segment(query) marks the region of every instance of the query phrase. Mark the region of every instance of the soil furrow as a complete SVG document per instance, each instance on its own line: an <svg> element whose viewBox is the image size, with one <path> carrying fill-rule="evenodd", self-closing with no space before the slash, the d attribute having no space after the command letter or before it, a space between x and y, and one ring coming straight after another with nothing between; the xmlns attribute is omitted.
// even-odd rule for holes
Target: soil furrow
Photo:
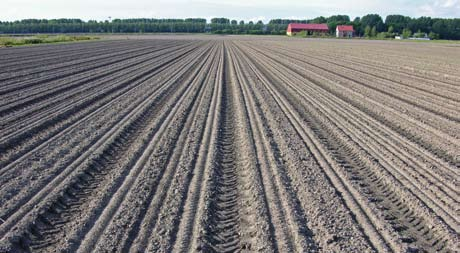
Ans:
<svg viewBox="0 0 460 253"><path fill-rule="evenodd" d="M145 53L146 48L140 48L132 49L128 55L124 52L106 55L104 57L101 61L89 64L84 64L82 67L79 62L71 63L67 66L58 67L56 72L53 72L53 69L45 69L36 73L32 72L26 72L27 79L22 79L17 76L11 77L11 80L16 82L5 86L8 89L0 91L0 95L8 94L7 93L29 88L35 88L35 86L48 82L55 81L64 78L70 77L84 73L93 69L108 66L141 56ZM154 52L159 50L163 50L177 45L173 44L172 45L158 48L156 47L151 48L148 52ZM62 67L66 71L59 71ZM71 68L73 65L77 65L77 67ZM10 89L9 86L13 86Z"/></svg>
<svg viewBox="0 0 460 253"><path fill-rule="evenodd" d="M393 70L382 69L382 65L371 66L369 63L364 63L354 60L343 59L339 62L334 62L333 57L334 56L321 54L321 58L310 55L307 57L323 61L346 68L367 73L368 74L376 77L381 78L399 85L403 85L423 94L425 92L431 95L435 98L445 98L440 100L445 103L454 102L455 100L455 106L460 100L455 96L456 90L438 89L432 87L439 87L439 82L434 82L437 80L431 80L426 78L417 78L414 76L401 72L397 72ZM286 47L277 47L277 50L280 50L284 52L289 52L292 57L298 57L298 52ZM410 81L414 82L414 78L418 83L407 83ZM446 90L451 92L446 94Z"/></svg>
<svg viewBox="0 0 460 253"><path fill-rule="evenodd" d="M456 195L455 190L454 188L451 188L449 192L449 186L446 186L448 187L444 189L448 192L445 192L441 189L437 189L437 190L433 192L437 193L442 194L435 197L432 199L443 198L455 198L452 196ZM294 94L303 94L304 92L305 91L294 88L295 89ZM340 120L336 119L332 119L333 121L338 122L343 122L346 120L344 119ZM442 181L440 182L439 183L439 187L445 187L443 181ZM357 138L361 139L365 138L369 138L369 136L358 136ZM346 115L349 113L345 112L339 112L339 115ZM362 124L363 123L359 122L355 124L359 128ZM357 116L355 115L347 115L352 119ZM336 108L344 108L347 106L341 105ZM409 163L418 163L415 161L410 161L410 160L406 162ZM283 76L283 72L279 72L279 77ZM405 151L403 150L401 150L396 152L400 153L404 153ZM386 143L382 145L391 145L391 143ZM346 126L340 126L343 129L348 127ZM325 115L329 114L326 112L321 112ZM291 81L289 81L285 79L285 82L289 83ZM286 95L286 97L292 97L292 95ZM306 96L309 96L308 93L305 93ZM375 140L377 143L381 140ZM430 173L430 171L426 171L425 173ZM418 168L414 167L413 169L415 170ZM333 108L333 105L329 107ZM433 181L429 183L432 184ZM377 132L380 130L376 130ZM424 165L420 165L421 167ZM419 176L423 176L422 174ZM452 199L452 201L456 201L454 200ZM451 196L448 195L450 194Z"/></svg>
<svg viewBox="0 0 460 253"><path fill-rule="evenodd" d="M169 49L163 49L156 51L148 51L144 53L121 61L114 64L110 64L105 66L92 68L86 72L79 75L71 75L72 80L69 83L62 79L50 82L46 82L47 86L37 85L37 91L29 90L27 92L21 91L13 92L12 95L13 100L4 100L4 102L9 101L1 105L0 116L3 117L12 113L20 110L21 112L30 107L35 110L36 104L51 98L58 100L59 96L58 95L69 93L74 95L81 89L86 87L102 78L106 77L113 78L113 73L123 74L123 70L132 68L146 62L151 61L152 57L159 57L170 54L173 51L187 49L187 47L183 46L182 47ZM29 94L26 96L21 94Z"/></svg>
<svg viewBox="0 0 460 253"><path fill-rule="evenodd" d="M86 46L74 47L70 45L60 50L52 50L53 54L50 54L50 50L39 50L43 53L38 54L35 52L27 54L17 53L15 58L12 60L2 59L2 71L0 72L0 76L4 76L11 75L11 70L18 71L30 70L34 68L39 68L44 66L44 63L51 66L61 64L65 62L67 63L72 61L84 59L88 60L89 57L102 56L114 51L126 53L134 47L137 47L139 43L133 43L129 44L121 43L118 41L103 41L91 46L85 50L81 50Z"/></svg>
<svg viewBox="0 0 460 253"><path fill-rule="evenodd" d="M259 106L262 100L254 92L250 85L251 81L247 80L243 86L245 95L252 104L253 113L251 118L255 120L255 126L250 127L257 130L256 148L259 158L260 167L263 183L268 200L268 208L274 230L277 250L281 252L306 249L310 251L315 251L316 246L312 243L311 232L305 225L306 221L305 213L299 205L299 200L297 194L292 191L292 186L290 180L286 175L287 168L281 158L280 151L277 143L273 139L274 134L268 125L266 112L260 111ZM241 61L238 70L246 73L241 77L241 81L245 79L243 76L252 76L246 72L249 68L245 66ZM244 59L244 57L239 56L238 59Z"/></svg>
<svg viewBox="0 0 460 253"><path fill-rule="evenodd" d="M144 100L144 101L141 105L137 106L140 107L144 105L150 104L150 107L144 107L143 111L148 110L148 108L154 108L154 107L158 101L156 100L163 98L163 99L167 97L168 96L158 96L158 92L156 92L150 97L157 98L150 101L151 100ZM169 89L163 90L166 91L168 90L171 91L172 87L175 87L170 84L165 86ZM104 144L104 141L109 139L104 139L103 137L100 141L99 139L99 143ZM4 226L7 224L2 224L0 228L4 231L3 229L8 228ZM156 111L161 109L161 107L157 107L157 109L152 111L152 113ZM89 150L91 153L95 151L91 151L96 148L94 147L93 147ZM121 131L122 133L124 128L121 128L121 126L123 125L119 124L122 125L117 127L121 129ZM77 172L73 171L74 176L76 174L78 175L78 170L76 170ZM137 110L133 110L131 113L131 114L135 114ZM114 131L116 130L114 129L113 129L106 134L109 134ZM9 221L9 219L7 219L3 218L3 220ZM125 118L128 120L131 118L129 117ZM72 171L70 171L66 173L72 173ZM173 83L174 79L173 79L169 81L172 81ZM112 142L114 137L112 135ZM60 184L65 186L67 184ZM110 135L107 135L107 137L110 137ZM19 215L17 214L13 215L15 216ZM68 179L64 181L69 181ZM104 152L100 152L101 154ZM8 223L11 225L13 224ZM176 93L178 92L177 90ZM16 219L18 218L13 218Z"/></svg>
<svg viewBox="0 0 460 253"><path fill-rule="evenodd" d="M209 91L209 84L206 80L207 76L203 74L212 70L212 61L208 60L215 56L215 52L214 48L210 51L209 58L204 60L204 65L194 77L187 81L191 82L189 86L194 88L184 98L179 104L178 110L172 116L171 121L157 141L152 142L156 146L153 146L152 153L138 177L131 187L123 202L119 206L115 214L105 228L98 242L95 246L95 250L98 251L109 248L115 251L128 251L140 231L141 226L151 221L145 220L145 216L150 212L154 212L159 210L149 210L149 208L154 202L158 204L156 197L160 197L168 191L169 186L165 185L175 173L175 167L178 161L175 158L181 153L180 149L185 148L183 143L187 138L187 130L196 115L195 113L202 99ZM127 231L119 231L120 226L132 228ZM142 247L147 246L143 243Z"/></svg>
<svg viewBox="0 0 460 253"><path fill-rule="evenodd" d="M100 41L0 49L0 252L322 252L460 252L460 180L460 108L460 77L455 71L460 68L459 45L447 43L421 43L349 39L297 38L274 36L140 34L136 35L104 35Z"/></svg>
<svg viewBox="0 0 460 253"><path fill-rule="evenodd" d="M452 184L448 184L444 186L447 180L452 179L452 175L446 177L448 172L455 173L453 169L450 169L448 165L446 165L441 162L433 160L429 167L433 168L438 166L443 170L441 175L436 173L434 175L431 171L424 168L426 165L423 164L418 160L411 158L412 154L409 153L409 150L403 150L396 146L393 146L392 142L387 142L381 145L390 147L394 147L394 149L401 149L393 153L397 154L396 152L402 156L402 159L406 159L406 163L411 164L416 164L422 170L430 176L434 182L438 181L438 186L446 187L447 193L453 196L456 194L455 191L456 186ZM382 130L382 128L377 126L373 130L360 122L355 125L359 127L362 126L372 131L379 132L383 132L382 134L387 138L393 138L394 134L387 133L385 129ZM295 93L303 93L305 88L312 89L307 86L303 86L296 89ZM366 117L361 114L353 113L356 115L347 115L351 118L359 117L365 119ZM418 152L418 156L425 155L416 150L410 152ZM337 108L344 108L348 105L342 104ZM399 141L396 137L394 141L396 144ZM368 125L374 125L371 120ZM407 144L403 142L402 145L407 146ZM281 76L284 72L280 72ZM340 112L341 115L345 112ZM342 120L336 120L339 122ZM347 112L344 113L348 114Z"/></svg>
<svg viewBox="0 0 460 253"><path fill-rule="evenodd" d="M149 200L145 202L147 207L140 213L140 216L131 230L126 241L123 245L122 251L140 252L144 251L148 245L148 237L160 234L164 236L165 232L161 226L165 221L164 219L158 220L164 212L169 214L174 213L177 207L174 204L178 202L173 198L180 198L177 193L181 192L181 187L186 184L178 182L189 176L186 168L191 166L194 162L194 154L198 153L199 146L199 142L195 140L204 134L202 130L198 130L206 119L203 112L208 108L212 97L212 82L206 79L210 77L203 74L210 69L208 65L199 76L199 81L204 83L200 97L191 112L187 116L187 120L178 138L178 142L171 154L171 156L163 174L157 183L156 190L151 191ZM214 63L214 61L208 61L208 63ZM170 216L167 218L176 218Z"/></svg>
<svg viewBox="0 0 460 253"><path fill-rule="evenodd" d="M184 197L184 203L180 211L180 220L174 229L174 233L169 250L176 252L186 252L192 250L198 250L203 247L198 245L198 236L202 228L200 219L203 217L204 196L209 194L210 174L212 171L212 167L215 163L218 129L220 114L219 108L221 107L222 99L222 90L224 57L223 54L224 49L221 41L219 48L219 58L217 59L218 65L216 70L213 74L214 78L215 86L212 97L212 101L209 110L205 127L205 133L202 140L202 144L194 167L194 171L188 187L187 193Z"/></svg>
<svg viewBox="0 0 460 253"><path fill-rule="evenodd" d="M390 235L381 232L382 228L376 225L377 218L370 213L359 193L351 187L349 183L345 181L334 163L322 147L319 140L317 139L310 129L302 127L298 116L296 117L293 110L288 109L289 107L286 102L281 100L280 95L275 92L267 79L258 71L256 67L250 64L250 68L254 71L257 76L262 82L265 87L271 94L274 98L298 133L300 134L315 157L316 160L324 170L331 182L344 199L346 204L355 213L354 215L370 239L374 247L381 251L387 251L392 248L395 249L399 247L393 243Z"/></svg>
<svg viewBox="0 0 460 253"><path fill-rule="evenodd" d="M228 65L228 61L226 61L222 92L221 115L217 145L217 155L215 167L215 177L216 182L212 193L210 206L212 214L209 226L209 245L210 249L216 252L233 252L241 248L241 240L239 235L244 228L240 228L240 210L241 194L238 189L240 183L237 174L237 165L235 141L235 130L234 121L235 121L232 95L229 90Z"/></svg>
<svg viewBox="0 0 460 253"><path fill-rule="evenodd" d="M419 110L415 104L411 101L406 105L398 103L392 100L388 100L383 96L375 94L379 92L380 87L374 88L371 82L367 82L361 78L341 73L335 69L328 67L331 65L321 65L317 62L308 61L304 59L298 59L296 57L289 59L295 61L312 70L307 71L315 74L311 75L305 75L305 69L295 66L291 66L297 73L302 75L312 81L318 83L318 79L314 76L321 74L321 79L325 79L333 81L347 90L353 90L353 92L358 93L362 96L364 95L375 104L399 116L410 123L429 131L430 135L436 135L443 142L448 143L453 146L459 146L460 143L451 137L457 136L459 129L455 121L444 119L436 112L430 109L426 113ZM280 59L267 54L267 53L257 49L257 50L268 57L280 62ZM383 94L387 94L391 98L395 95L383 90ZM419 120L425 118L431 119L427 121ZM387 101L385 104L379 101ZM322 83L318 86L325 86ZM442 122L441 124L437 122Z"/></svg>
<svg viewBox="0 0 460 253"><path fill-rule="evenodd" d="M37 126L32 125L30 130L24 129L20 129L26 133L21 134L17 134L11 139L5 143L2 142L2 151L0 154L1 160L0 165L5 165L6 168L35 148L44 144L53 138L56 138L56 134L61 135L73 126L93 115L102 109L116 103L117 99L121 99L149 79L155 76L161 75L165 70L168 71L170 66L173 66L179 59L183 59L184 55L180 55L161 63L149 67L136 76L132 77L128 74L129 80L121 79L119 85L112 84L110 89L98 94L94 97L79 104L75 103L68 105L69 109L66 113L61 111L59 115L53 114L50 115L52 118ZM35 138L30 138L31 135Z"/></svg>
<svg viewBox="0 0 460 253"><path fill-rule="evenodd" d="M401 234L401 240L405 243L414 243L408 248L421 248L428 251L437 249L442 250L448 240L445 236L443 240L441 235L433 236L434 233L438 233L440 231L432 231L431 234L424 233L418 233L419 231L429 227L423 219L410 208L404 204L404 200L401 201L399 196L392 191L381 179L372 172L372 164L365 165L361 160L359 153L339 153L344 149L350 151L350 149L345 149L345 144L338 144L337 139L333 139L334 134L330 132L324 134L319 131L324 131L328 128L323 125L314 126L309 124L313 120L313 115L304 115L304 122L315 132L326 146L330 153L348 172L352 174L351 181L363 180L363 183L355 184L360 186L364 196L367 196L373 202L378 202L383 200L383 194L387 194L388 196L392 196L392 200L393 206L387 205L381 205L377 207L385 212L398 213L401 209L403 212L396 226L395 230ZM359 172L355 171L366 171L358 176L353 176ZM331 146L326 145L331 143L344 146ZM302 102L298 101L291 104L299 104ZM285 96L292 97L290 94ZM349 162L346 158L351 159ZM284 88L279 89L284 91ZM302 111L308 111L308 109Z"/></svg>
<svg viewBox="0 0 460 253"><path fill-rule="evenodd" d="M285 63L281 64L292 69L295 73L300 75L316 85L323 88L328 92L359 109L367 114L371 117L381 122L384 127L388 127L399 134L401 136L407 138L412 142L416 143L418 149L424 150L423 153L431 153L435 160L440 160L449 164L449 166L460 166L460 160L457 161L456 157L447 153L445 149L433 143L433 138L430 138L432 142L428 142L422 135L422 139L419 133L413 132L405 126L400 123L396 124L393 119L389 119L380 113L375 111L375 108L369 108L362 105L362 101L344 95L342 91L337 90L322 83L308 75L305 75L299 68L298 70L294 64L290 66ZM452 138L449 140L443 140L443 143L453 141ZM378 100L374 102L380 107L381 105ZM269 57L266 53L260 52L262 53Z"/></svg>

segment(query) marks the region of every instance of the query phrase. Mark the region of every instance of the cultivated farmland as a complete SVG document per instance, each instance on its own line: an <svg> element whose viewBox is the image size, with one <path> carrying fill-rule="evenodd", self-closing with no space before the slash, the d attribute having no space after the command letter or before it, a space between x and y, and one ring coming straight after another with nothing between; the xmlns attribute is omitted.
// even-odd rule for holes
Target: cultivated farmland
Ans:
<svg viewBox="0 0 460 253"><path fill-rule="evenodd" d="M460 45L348 40L310 40L279 37L191 36L138 36L93 42L0 49L0 251L73 252L139 252L240 251L291 252L452 252L459 250L460 214Z"/></svg>

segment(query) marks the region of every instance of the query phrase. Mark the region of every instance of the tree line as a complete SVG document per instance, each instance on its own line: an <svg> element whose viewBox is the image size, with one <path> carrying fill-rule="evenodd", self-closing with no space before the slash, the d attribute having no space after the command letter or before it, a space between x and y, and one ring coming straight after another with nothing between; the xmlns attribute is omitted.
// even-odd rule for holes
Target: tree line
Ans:
<svg viewBox="0 0 460 253"><path fill-rule="evenodd" d="M170 33L174 32L178 33L200 33L204 31L206 26L206 19L198 18L176 19L149 19L142 18L138 19L119 19L100 21L93 20L85 21L78 19L28 19L11 22L0 22L0 33L14 34L29 33Z"/></svg>
<svg viewBox="0 0 460 253"><path fill-rule="evenodd" d="M285 34L287 27L289 23L328 23L331 35L334 34L337 25L353 25L357 36L387 38L397 35L421 37L426 34L433 39L447 39L460 40L460 18L448 19L424 17L414 18L401 15L389 15L383 20L379 14L369 14L362 17L357 17L352 21L348 15L335 15L328 17L319 16L313 19L298 20L290 19L272 19L266 25L262 21L252 22L239 21L226 18L212 18L208 24L206 19L200 18L172 19L117 19L101 21L92 20L86 21L79 19L31 19L9 22L0 22L0 33L14 34L27 33L173 33L200 33L207 32L219 34Z"/></svg>

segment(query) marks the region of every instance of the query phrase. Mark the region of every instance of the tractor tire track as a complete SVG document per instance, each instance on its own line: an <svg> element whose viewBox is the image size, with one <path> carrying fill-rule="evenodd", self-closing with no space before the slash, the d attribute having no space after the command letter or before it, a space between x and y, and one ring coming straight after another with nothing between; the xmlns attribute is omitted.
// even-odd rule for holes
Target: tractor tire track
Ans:
<svg viewBox="0 0 460 253"><path fill-rule="evenodd" d="M0 252L309 252L458 252L460 243L459 154L458 77L454 72L460 65L456 48L441 44L394 43L389 41L306 39L288 39L281 37L175 35L141 35L131 40L112 40L83 43L0 49Z"/></svg>
<svg viewBox="0 0 460 253"><path fill-rule="evenodd" d="M5 229L6 227L5 228L6 223L4 224L2 224L2 226L0 228ZM148 102L152 102L148 100L145 100L143 104L146 104ZM7 219L4 218L4 220L6 220L8 222L11 220ZM150 96L153 96L158 93L152 93L154 94ZM151 104L151 106L155 105L156 104ZM171 87L173 86L169 86L169 90ZM11 226L11 223L7 223L10 224ZM174 81L174 79L171 80ZM154 100L153 100L153 101L157 102ZM103 140L104 139L100 140L103 141ZM17 214L14 215L17 216ZM135 112L134 110L133 113ZM70 180L65 180L68 181ZM182 72L184 72L183 70ZM168 87L167 85L166 87ZM161 98L160 96L159 98ZM160 109L159 107L158 109ZM144 110L146 110L145 108ZM101 143L103 143L102 141ZM75 175L75 172L74 173Z"/></svg>
<svg viewBox="0 0 460 253"><path fill-rule="evenodd" d="M385 200L391 196L392 202L385 202L386 205L380 205L378 208L387 212L394 214L400 214L400 210L403 210L402 214L398 217L398 222L391 222L395 228L401 235L401 240L405 243L414 243L416 249L419 247L425 250L442 250L447 242L449 237L442 237L443 232L435 231L426 232L431 225L427 226L426 222L410 208L403 203L405 202L397 199L401 198L391 190L388 186L381 182L379 177L372 173L372 164L363 165L359 153L339 153L344 150L351 151L343 146L333 146L333 144L339 145L336 139L331 139L335 135L331 132L325 133L321 133L327 129L326 125L315 126L313 125L308 127L315 132L326 146L335 159L349 172L354 175L361 171L360 176L351 176L351 181L364 180L363 183L358 184L362 189L363 195L367 195L371 202L378 202ZM305 123L310 124L312 116L305 116ZM377 179L378 186L374 187ZM344 122L339 120L333 120L336 122ZM413 245L408 247L414 249ZM392 214L392 219L396 219ZM292 97L290 94L286 97ZM294 102L291 104L300 104ZM299 91L294 92L299 93Z"/></svg>
<svg viewBox="0 0 460 253"><path fill-rule="evenodd" d="M211 187L212 191L211 196L210 211L212 215L209 222L208 239L208 248L203 248L204 251L225 252L234 252L242 248L240 235L244 228L240 227L241 213L240 215L241 193L239 187L240 183L237 173L238 167L238 163L236 155L236 141L234 121L235 123L233 99L230 90L229 77L228 60L225 60L224 75L222 90L222 99L219 126L219 131L217 143L217 155L213 178L215 179L214 185Z"/></svg>
<svg viewBox="0 0 460 253"><path fill-rule="evenodd" d="M40 121L36 121L32 124L29 124L27 128L21 128L21 134L10 134L11 138L1 142L2 150L0 154L2 158L0 165L4 165L6 168L35 148L47 142L51 139L56 137L56 132L61 135L73 126L86 119L90 116L120 99L143 83L143 81L160 74L166 70L168 70L168 66L173 66L181 57L187 55L181 55L159 63L142 70L144 72L138 72L137 75L126 75L124 78L117 80L118 85L112 84L108 90L102 92L98 92L96 96L80 103L75 103L65 106L69 109L63 112L61 110L59 115L48 113L49 117L40 117ZM57 109L51 108L54 112ZM190 54L189 50L186 54ZM29 138L33 136L36 138ZM21 149L24 145L25 148Z"/></svg>
<svg viewBox="0 0 460 253"><path fill-rule="evenodd" d="M257 105L264 101L258 97L250 87L250 80L244 82L245 95L252 104L250 107L253 111L250 118L255 120L254 125L250 129L257 129L257 137L255 141L259 160L262 179L268 201L268 210L270 214L270 220L273 228L276 251L282 252L289 251L301 251L307 249L310 251L315 251L317 247L311 237L311 232L306 226L306 220L305 213L299 205L299 199L295 192L293 192L290 180L286 175L286 167L280 157L280 151L277 146L277 144L273 139L273 133L268 126L265 113L260 110ZM246 57L235 50L235 59L245 59L245 62L240 62L240 67L236 68L238 72L243 73L240 80L245 80L244 76L253 76L245 71L249 69Z"/></svg>

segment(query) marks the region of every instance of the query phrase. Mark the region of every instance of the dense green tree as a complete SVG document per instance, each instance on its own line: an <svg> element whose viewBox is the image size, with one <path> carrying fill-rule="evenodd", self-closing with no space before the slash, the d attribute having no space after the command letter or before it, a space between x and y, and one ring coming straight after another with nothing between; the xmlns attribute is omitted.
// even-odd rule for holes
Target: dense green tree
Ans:
<svg viewBox="0 0 460 253"><path fill-rule="evenodd" d="M230 20L226 18L212 18L211 20L211 24L230 24Z"/></svg>
<svg viewBox="0 0 460 253"><path fill-rule="evenodd" d="M385 20L385 25L388 27L393 27L394 32L399 33L401 33L404 28L408 27L411 18L406 16L400 15L388 15Z"/></svg>
<svg viewBox="0 0 460 253"><path fill-rule="evenodd" d="M416 31L421 30L421 32L425 32L428 33L431 29L431 27L433 23L432 19L429 17L420 17L416 19L410 19L406 27L407 28L411 29L412 31Z"/></svg>
<svg viewBox="0 0 460 253"><path fill-rule="evenodd" d="M316 18L315 18L308 23L312 23L317 24L327 23L327 19L325 17L321 16Z"/></svg>
<svg viewBox="0 0 460 253"><path fill-rule="evenodd" d="M343 24L350 22L350 17L347 15L335 15L331 16L326 19L328 23L329 22L335 22Z"/></svg>
<svg viewBox="0 0 460 253"><path fill-rule="evenodd" d="M380 15L376 14L369 14L364 16L363 16L360 21L362 26L364 27L368 26L373 27L375 26L377 32L381 32L385 30L385 26L382 19Z"/></svg>
<svg viewBox="0 0 460 253"><path fill-rule="evenodd" d="M379 38L388 38L404 32L407 36L408 31L420 31L422 35L428 34L431 39L455 39L460 40L460 18L446 19L425 17L413 18L401 15L388 15L383 23L382 18L376 14L371 14L356 18L351 22L348 15L335 15L328 17L318 17L310 20L280 19L272 19L266 25L260 21L256 23L232 20L225 18L213 18L208 25L206 19L200 18L172 19L152 19L148 18L126 19L118 19L99 21L94 20L84 21L80 19L27 19L15 21L0 21L0 33L12 34L17 33L119 33L134 33L177 32L198 33L206 31L217 33L246 34L285 34L288 23L327 23L331 34L334 34L336 25L347 24L353 25L357 35L369 37L378 34ZM375 32L372 31L375 26Z"/></svg>
<svg viewBox="0 0 460 253"><path fill-rule="evenodd" d="M309 20L303 20L287 19L271 19L268 24L287 25L290 23L305 23L303 24L309 23Z"/></svg>
<svg viewBox="0 0 460 253"><path fill-rule="evenodd" d="M433 33L435 32L430 32L428 36L430 39L434 40L439 39L439 34Z"/></svg>
<svg viewBox="0 0 460 253"><path fill-rule="evenodd" d="M364 32L364 36L366 37L370 37L371 35L371 28L368 24L365 28Z"/></svg>
<svg viewBox="0 0 460 253"><path fill-rule="evenodd" d="M355 18L351 23L353 26L355 30L355 35L358 36L362 36L364 33L364 27L361 26L360 17L355 17Z"/></svg>
<svg viewBox="0 0 460 253"><path fill-rule="evenodd" d="M377 31L376 26L373 26L371 32L371 37L376 37L377 33Z"/></svg>
<svg viewBox="0 0 460 253"><path fill-rule="evenodd" d="M393 26L389 26L388 29L388 33L393 33L394 31L394 27Z"/></svg>
<svg viewBox="0 0 460 253"><path fill-rule="evenodd" d="M404 30L403 28L402 35L404 38L408 38L412 35L412 31L408 28L405 28Z"/></svg>

